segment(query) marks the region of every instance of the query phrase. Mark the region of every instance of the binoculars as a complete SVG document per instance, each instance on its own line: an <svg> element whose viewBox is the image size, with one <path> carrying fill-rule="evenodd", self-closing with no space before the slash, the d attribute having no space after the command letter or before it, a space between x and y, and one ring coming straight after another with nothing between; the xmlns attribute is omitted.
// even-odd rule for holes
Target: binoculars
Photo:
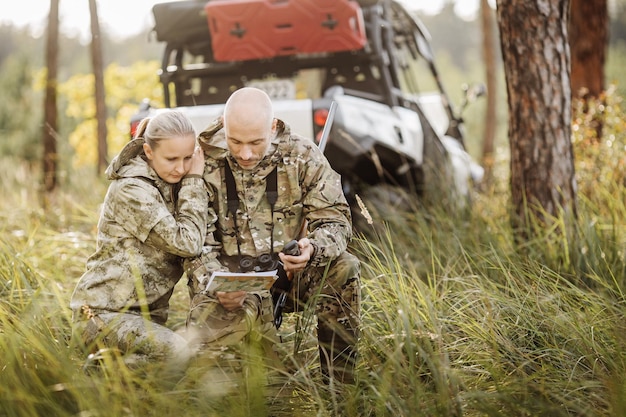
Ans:
<svg viewBox="0 0 626 417"><path fill-rule="evenodd" d="M262 272L276 270L278 276L272 287L270 288L274 309L273 313L274 317L274 324L278 330L282 322L282 312L285 305L287 295L290 290L292 283L284 269L282 263L277 254L262 254L257 257L247 256L241 257L239 261L239 272ZM282 252L288 255L296 256L300 254L297 240L293 240L284 245Z"/></svg>
<svg viewBox="0 0 626 417"><path fill-rule="evenodd" d="M279 260L277 255L273 254L262 254L257 257L247 256L243 256L239 261L239 272L258 272L271 271L277 269L279 264Z"/></svg>
<svg viewBox="0 0 626 417"><path fill-rule="evenodd" d="M262 254L257 257L247 256L243 256L239 261L239 272L262 272L276 270L283 266L282 265L277 254ZM285 245L282 252L288 255L299 255L299 249L296 240L292 240Z"/></svg>

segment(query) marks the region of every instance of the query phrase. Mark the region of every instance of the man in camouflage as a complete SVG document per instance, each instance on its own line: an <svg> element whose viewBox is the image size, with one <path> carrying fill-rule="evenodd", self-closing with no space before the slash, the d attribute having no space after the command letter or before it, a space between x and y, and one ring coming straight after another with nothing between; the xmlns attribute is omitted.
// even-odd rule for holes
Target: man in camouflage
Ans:
<svg viewBox="0 0 626 417"><path fill-rule="evenodd" d="M204 343L222 345L236 343L252 331L268 334L272 326L272 307L269 292L252 294L241 291L228 293L205 291L206 282L212 272L222 270L237 271L241 257L248 256L255 258L263 254L278 254L288 274L293 275L293 284L285 308L286 312L300 311L310 300L316 307L318 340L321 370L325 377L334 377L343 382L352 382L359 328L360 288L360 265L358 259L346 251L352 232L350 209L343 194L340 177L330 166L326 158L312 141L291 133L287 125L274 117L270 99L263 91L253 88L244 88L234 92L226 104L224 115L200 134L199 140L206 157L204 179L209 191L209 226L203 256L185 263L193 298L188 325L191 334L195 331ZM236 216L229 207L227 168L233 175L236 191ZM294 238L298 239L299 255L291 256L279 253L285 244ZM271 174L276 168L277 200L271 204L268 190ZM308 226L304 236L299 236L304 220Z"/></svg>

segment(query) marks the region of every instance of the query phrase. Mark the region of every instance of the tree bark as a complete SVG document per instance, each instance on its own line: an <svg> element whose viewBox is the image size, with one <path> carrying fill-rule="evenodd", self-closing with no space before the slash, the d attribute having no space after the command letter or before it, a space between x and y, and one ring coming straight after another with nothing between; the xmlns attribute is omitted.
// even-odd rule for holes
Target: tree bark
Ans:
<svg viewBox="0 0 626 417"><path fill-rule="evenodd" d="M494 12L490 6L488 0L481 0L480 8L481 14L481 22L483 38L483 54L486 70L487 104L485 118L485 128L483 140L482 157L482 165L485 169L485 173L483 183L489 185L492 181L492 172L494 153L494 143L497 121L496 107L497 97L496 60L495 41L496 37L495 30Z"/></svg>
<svg viewBox="0 0 626 417"><path fill-rule="evenodd" d="M584 113L589 115L588 122L596 132L596 139L601 138L604 121L604 116L601 107L597 107L597 111L589 114L590 101L602 100L602 94L605 89L604 69L609 38L608 0L571 0L569 27L569 43L571 51L571 75L572 99L575 104L577 100L582 100L582 108Z"/></svg>
<svg viewBox="0 0 626 417"><path fill-rule="evenodd" d="M569 43L571 51L571 82L573 97L598 98L604 90L604 68L609 37L608 0L571 0L570 17L568 29L569 33Z"/></svg>
<svg viewBox="0 0 626 417"><path fill-rule="evenodd" d="M533 226L549 226L557 218L564 218L566 227L576 217L575 184L573 154L571 139L571 107L570 62L567 32L569 0L497 0L497 13L508 96L509 124L508 132L511 154L511 187L513 210L512 221L518 240L526 238L535 230Z"/></svg>
<svg viewBox="0 0 626 417"><path fill-rule="evenodd" d="M58 161L57 144L58 120L57 97L58 46L59 28L59 0L51 0L48 21L48 27L46 47L46 59L47 73L45 89L44 110L43 147L43 174L44 192L48 195L55 191L57 184L57 167Z"/></svg>
<svg viewBox="0 0 626 417"><path fill-rule="evenodd" d="M92 37L91 46L92 64L94 76L95 90L95 101L97 128L98 157L97 172L102 173L108 163L107 128L106 124L107 116L107 111L105 101L105 94L103 68L103 59L102 46L96 0L89 0L89 4L91 21L91 31Z"/></svg>

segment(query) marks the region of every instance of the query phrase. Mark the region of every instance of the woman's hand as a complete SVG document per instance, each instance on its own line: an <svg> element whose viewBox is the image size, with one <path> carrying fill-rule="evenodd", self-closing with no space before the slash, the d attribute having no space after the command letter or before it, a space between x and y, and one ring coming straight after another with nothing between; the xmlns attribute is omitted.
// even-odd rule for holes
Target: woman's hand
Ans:
<svg viewBox="0 0 626 417"><path fill-rule="evenodd" d="M203 149L200 146L196 146L191 160L191 166L188 174L199 175L203 175L204 171L205 162Z"/></svg>
<svg viewBox="0 0 626 417"><path fill-rule="evenodd" d="M243 305L247 295L246 291L225 292L217 291L216 296L221 305L228 311L234 311L240 309Z"/></svg>

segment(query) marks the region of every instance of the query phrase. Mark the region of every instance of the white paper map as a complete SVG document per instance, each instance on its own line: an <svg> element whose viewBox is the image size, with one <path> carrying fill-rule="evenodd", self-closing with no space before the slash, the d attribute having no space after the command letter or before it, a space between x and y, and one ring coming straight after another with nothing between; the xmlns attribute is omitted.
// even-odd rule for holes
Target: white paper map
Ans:
<svg viewBox="0 0 626 417"><path fill-rule="evenodd" d="M213 272L206 286L207 291L221 291L225 292L244 291L252 292L257 291L269 290L277 278L277 269L272 271L244 273L236 272L227 272L217 271Z"/></svg>

